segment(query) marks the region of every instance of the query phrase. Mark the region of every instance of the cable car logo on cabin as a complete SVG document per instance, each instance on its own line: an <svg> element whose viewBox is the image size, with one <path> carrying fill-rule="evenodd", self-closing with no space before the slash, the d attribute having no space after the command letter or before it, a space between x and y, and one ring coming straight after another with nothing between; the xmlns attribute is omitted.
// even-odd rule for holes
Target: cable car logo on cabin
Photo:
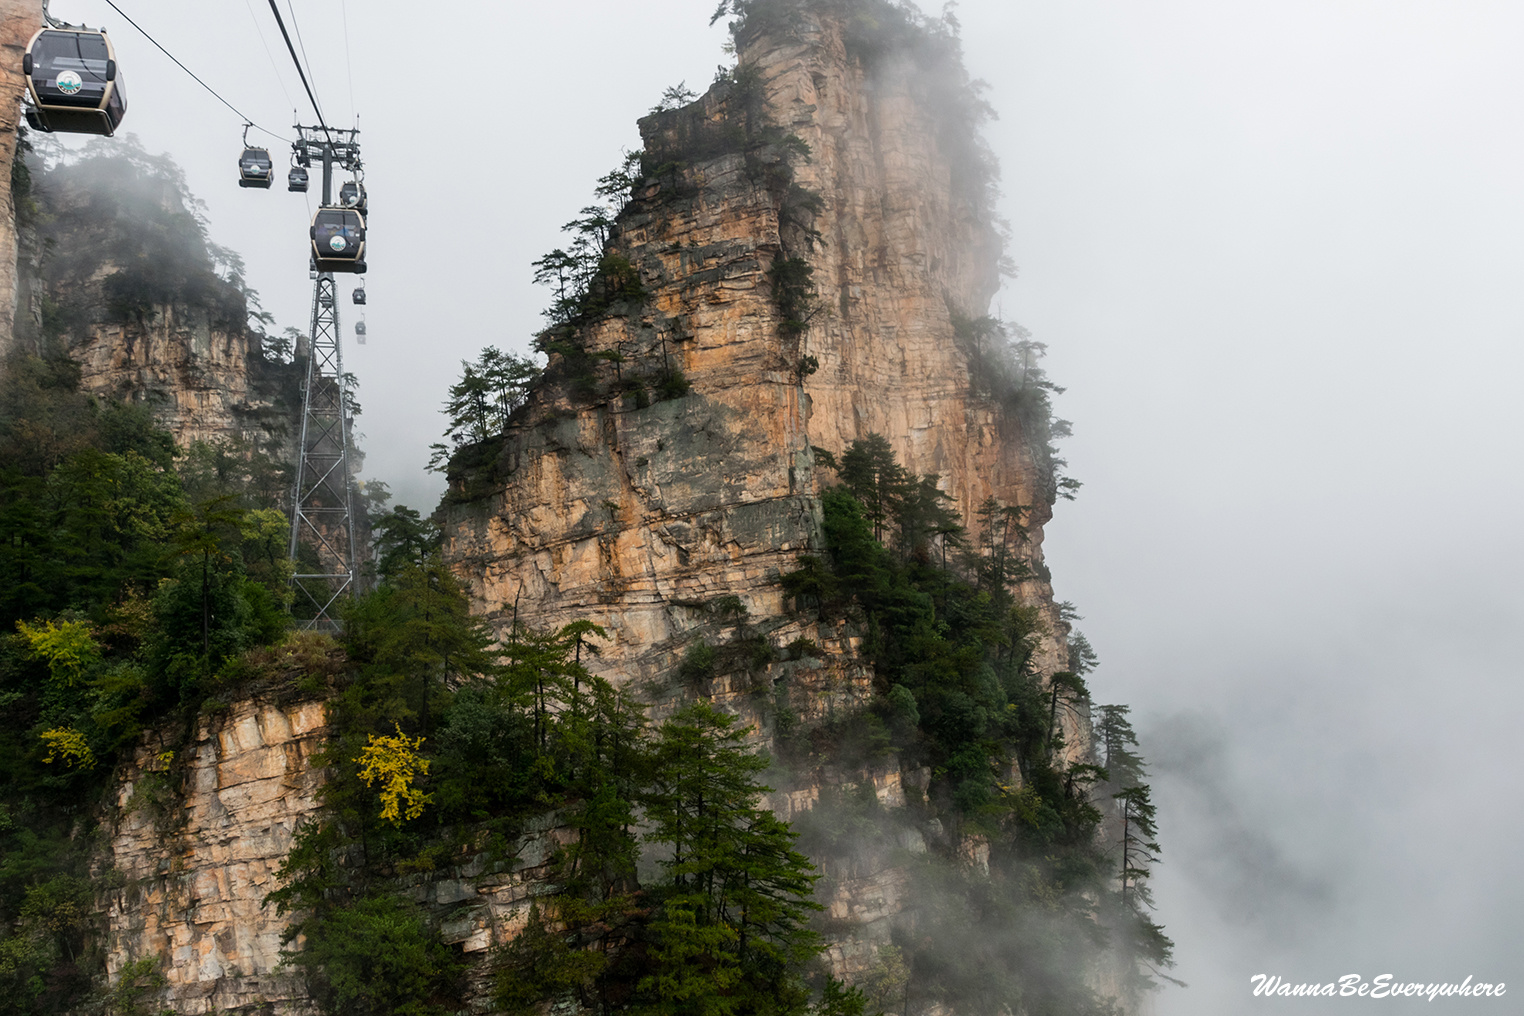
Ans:
<svg viewBox="0 0 1524 1016"><path fill-rule="evenodd" d="M72 71L64 71L57 77L56 86L59 91L71 96L77 94L83 87L84 82L80 75Z"/></svg>
<svg viewBox="0 0 1524 1016"><path fill-rule="evenodd" d="M347 242L344 236L340 235L334 235L329 241L329 246L335 251L343 251L347 246Z"/></svg>

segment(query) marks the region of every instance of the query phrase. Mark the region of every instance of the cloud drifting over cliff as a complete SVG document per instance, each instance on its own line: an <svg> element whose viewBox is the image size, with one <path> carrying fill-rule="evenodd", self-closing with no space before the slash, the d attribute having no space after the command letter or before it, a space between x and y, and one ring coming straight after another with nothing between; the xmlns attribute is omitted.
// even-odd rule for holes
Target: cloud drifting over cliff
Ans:
<svg viewBox="0 0 1524 1016"><path fill-rule="evenodd" d="M1060 408L1077 426L1066 452L1085 490L1049 527L1047 546L1059 596L1077 601L1103 663L1092 683L1101 699L1134 702L1153 764L1166 858L1155 887L1190 990L1167 993L1158 1011L1191 1016L1275 1006L1248 994L1253 973L1324 982L1350 972L1409 980L1524 980L1514 946L1524 932L1507 860L1524 829L1515 807L1522 785L1509 748L1524 695L1517 682L1524 603L1511 576L1524 547L1515 522L1524 435L1513 384L1521 363L1519 137L1515 102L1524 80L1513 54L1524 17L1504 4L1295 3L1254 10L1176 1L1145 8L1086 3L966 17L970 65L990 80L1021 279L1004 294L1006 311L1050 344L1052 373L1071 388ZM1296 1001L1298 1012L1344 1012L1350 1000Z"/></svg>

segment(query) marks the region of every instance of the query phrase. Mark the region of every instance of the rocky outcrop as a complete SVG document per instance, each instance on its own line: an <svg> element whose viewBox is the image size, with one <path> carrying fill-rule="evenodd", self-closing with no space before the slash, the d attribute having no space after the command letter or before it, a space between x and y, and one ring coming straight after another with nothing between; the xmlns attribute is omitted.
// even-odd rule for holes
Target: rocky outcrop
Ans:
<svg viewBox="0 0 1524 1016"><path fill-rule="evenodd" d="M159 422L183 448L198 440L215 444L228 439L260 444L288 435L292 377L282 377L272 385L267 365L251 345L247 329L215 320L215 312L203 304L171 303L154 305L141 321L92 323L66 337L70 355L81 367L81 384L88 390L107 397L149 404Z"/></svg>
<svg viewBox="0 0 1524 1016"><path fill-rule="evenodd" d="M1032 507L1026 554L1039 576L1041 531L1052 498L1045 444L1025 433L1019 417L979 388L953 322L983 315L998 284L1001 243L976 174L939 140L940 124L923 74L892 53L873 63L849 52L842 25L828 16L812 17L797 33L744 39L737 74L688 107L641 121L648 171L615 223L608 250L634 267L648 299L619 301L576 327L577 358L552 348L550 379L515 418L484 464L458 470L443 509L448 559L469 587L477 610L501 626L514 619L544 628L587 617L612 634L599 666L615 680L658 680L692 639L714 627L705 606L734 595L780 645L801 632L784 602L779 576L820 545L818 493L834 479L814 450L838 452L855 439L880 432L913 473L936 473L970 527L984 498ZM815 292L804 328L792 327L781 308L779 266L794 257L809 261ZM692 385L690 395L650 404L634 388L676 370ZM1057 633L1065 629L1040 578L1027 591ZM1063 646L1051 639L1043 652L1049 670L1062 666ZM725 146L727 136L749 131L753 144Z"/></svg>
<svg viewBox="0 0 1524 1016"><path fill-rule="evenodd" d="M16 153L22 96L26 90L26 81L21 72L23 52L33 33L42 26L41 5L35 0L0 0L0 166L11 167ZM18 307L18 223L12 187L0 187L0 357L11 348L14 340L14 321Z"/></svg>
<svg viewBox="0 0 1524 1016"><path fill-rule="evenodd" d="M61 343L80 367L83 387L101 396L146 404L180 445L233 440L257 446L280 447L289 440L299 382L295 367L264 355L261 336L249 328L246 296L230 271L219 275L204 225L191 210L179 171L167 159L148 156L115 139L111 149L33 176L32 193L41 212L35 234L37 278L22 280L36 293L40 319L32 330Z"/></svg>
<svg viewBox="0 0 1524 1016"><path fill-rule="evenodd" d="M321 701L272 701L255 698L239 702L217 717L202 717L183 759L146 744L120 784L103 867L119 886L108 901L107 968L114 983L127 965L144 958L159 961L168 998L181 1013L221 1011L304 997L301 981L277 971L285 922L262 904L301 824L318 808L321 771L311 763L325 733L325 711Z"/></svg>
<svg viewBox="0 0 1524 1016"><path fill-rule="evenodd" d="M546 334L547 376L497 440L461 451L441 511L448 559L481 613L503 629L515 621L546 629L587 618L610 631L595 668L615 683L632 683L659 707L695 694L716 699L771 741L782 708L807 721L849 712L872 697L872 670L860 654L862 630L792 609L779 578L823 546L821 493L837 480L821 450L838 454L853 441L880 433L911 473L934 475L976 537L982 502L1022 507L1028 538L1019 551L1032 572L1021 592L1047 623L1035 663L1043 676L1067 668L1066 624L1056 611L1041 559L1041 534L1056 493L1045 418L1036 422L1000 392L969 323L984 317L999 283L1002 245L978 148L946 139L943 86L908 48L865 52L832 15L806 12L788 32L741 34L738 70L693 104L642 119L644 173L612 227L602 268L579 317ZM930 849L987 872L990 848L980 837L947 829L924 808L905 809L904 786L915 782L922 801L929 774L902 771L893 760L874 770L810 763L772 801L785 817L805 816L826 791L871 784L885 811L879 843L828 862L821 891L836 972L855 978L868 968L909 906L906 856ZM738 599L750 634L774 646L773 662L733 665L698 687L673 676L698 640L737 645L722 617L734 613ZM1061 717L1071 758L1089 754L1088 720L1078 711ZM798 639L816 644L809 671L785 648ZM627 265L640 286L616 277Z"/></svg>
<svg viewBox="0 0 1524 1016"><path fill-rule="evenodd" d="M154 991L158 1004L174 1013L297 1013L311 1010L302 975L281 967L282 936L290 920L264 903L303 823L318 816L323 770L313 762L327 734L324 702L288 693L244 698L215 715L202 715L183 758L163 752L151 736L120 780L97 883L116 886L105 899L107 977L115 985L134 962L149 960L165 981ZM445 942L470 959L485 960L490 950L511 940L524 927L532 900L548 888L548 861L569 837L551 815L527 824L503 862L478 855L412 878L408 894L429 913ZM492 992L491 968L484 962L472 965L467 996L486 1006Z"/></svg>

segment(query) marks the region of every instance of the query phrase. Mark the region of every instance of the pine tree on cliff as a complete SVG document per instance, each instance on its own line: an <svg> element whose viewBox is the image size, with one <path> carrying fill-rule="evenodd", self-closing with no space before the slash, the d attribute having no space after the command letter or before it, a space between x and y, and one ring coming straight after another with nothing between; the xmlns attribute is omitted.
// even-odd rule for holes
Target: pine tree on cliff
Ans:
<svg viewBox="0 0 1524 1016"><path fill-rule="evenodd" d="M793 847L797 834L758 803L768 789L757 781L770 761L744 749L746 730L734 728L733 718L701 702L681 710L662 725L654 748L656 783L645 804L653 827L646 840L669 849L659 915L652 923L651 967L639 990L649 997L641 1012L671 1016L734 1013L803 1013L808 1005L808 992L798 972L822 949L817 935L806 926L812 912L822 909L810 898L816 877L808 859Z"/></svg>
<svg viewBox="0 0 1524 1016"><path fill-rule="evenodd" d="M1142 781L1147 769L1144 760L1136 751L1138 738L1127 716L1130 708L1124 705L1100 705L1094 730L1115 804L1115 848L1118 852L1115 931L1119 955L1127 959L1127 973L1132 981L1128 988L1135 994L1157 986L1156 977L1180 984L1161 970L1173 966L1173 943L1152 916L1154 902L1148 881L1161 851L1157 838L1157 809L1151 798L1151 787Z"/></svg>
<svg viewBox="0 0 1524 1016"><path fill-rule="evenodd" d="M636 874L639 849L633 800L636 789L648 779L650 758L642 707L604 680L583 673L557 717L560 765L575 803L567 808L562 822L576 836L552 858L552 888L533 905L525 928L502 952L498 966L496 1000L509 1016L537 1014L544 999L574 996L584 1011L603 1013L617 1008L617 998L640 974L637 956L626 948L647 912ZM584 635L599 630L583 621Z"/></svg>
<svg viewBox="0 0 1524 1016"><path fill-rule="evenodd" d="M1129 705L1100 705L1097 711L1099 715L1094 726L1095 737L1102 754L1101 764L1108 770L1111 785L1120 788L1132 787L1141 783L1146 770L1142 757L1134 750L1138 743L1136 734L1127 716L1130 711Z"/></svg>
<svg viewBox="0 0 1524 1016"><path fill-rule="evenodd" d="M873 433L865 439L855 440L841 456L838 473L842 481L864 507L864 514L872 522L874 539L883 542L889 521L897 515L909 494L912 481L906 470L899 465L888 441L881 434Z"/></svg>

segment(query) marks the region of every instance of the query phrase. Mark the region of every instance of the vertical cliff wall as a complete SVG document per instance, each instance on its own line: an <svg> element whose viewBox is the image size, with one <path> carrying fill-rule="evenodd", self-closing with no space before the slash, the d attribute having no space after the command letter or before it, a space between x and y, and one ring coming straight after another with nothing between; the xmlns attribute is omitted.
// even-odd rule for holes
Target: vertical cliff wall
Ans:
<svg viewBox="0 0 1524 1016"><path fill-rule="evenodd" d="M448 560L471 592L475 609L503 629L516 621L544 628L589 618L611 633L595 668L615 682L633 684L659 707L698 693L717 699L771 742L782 709L804 722L826 723L873 699L863 626L794 609L779 578L824 547L821 492L838 479L821 451L839 454L853 441L880 433L912 474L934 474L975 538L986 498L1020 510L1028 539L1017 551L1030 570L1019 591L1044 621L1033 665L1043 679L1067 668L1067 625L1055 609L1041 554L1041 536L1057 491L1046 413L1024 412L988 343L988 306L999 285L1003 243L992 209L992 170L969 118L978 114L960 67L924 50L925 37L869 38L819 5L791 5L792 23L740 31L737 68L695 102L642 119L642 174L611 230L602 267L579 311L541 337L551 359L544 380L498 438L460 451L442 510ZM893 759L835 761L828 751L782 775L772 806L786 818L800 817L841 787L869 789L888 816L882 830L831 863L821 887L836 972L861 981L880 959L896 928L914 925L914 856L932 851L987 874L991 844L952 817L904 807L908 798L924 802L932 774ZM778 649L770 663L721 661L716 678L696 684L676 678L679 662L700 641L728 641L721 602L738 598L751 629ZM1084 712L1056 711L1070 760L1089 758L1089 728ZM814 642L819 655L782 651L798 638Z"/></svg>
<svg viewBox="0 0 1524 1016"><path fill-rule="evenodd" d="M152 734L122 773L95 872L98 885L113 886L103 894L106 977L118 986L140 961L164 980L150 990L159 1010L181 1013L305 1013L313 1010L301 972L281 966L282 938L290 919L264 903L303 823L318 819L323 771L314 759L328 733L323 697L298 692L289 681L244 696L221 711L201 714L180 752L165 752ZM427 911L445 943L459 950L470 963L464 987L475 1011L488 1011L494 987L489 954L522 931L534 898L550 889L550 859L570 836L551 816L528 823L512 845L513 864L505 865L468 852L459 862L410 877L407 896Z"/></svg>
<svg viewBox="0 0 1524 1016"><path fill-rule="evenodd" d="M311 762L326 733L323 703L299 698L253 696L217 715L201 717L182 759L146 744L121 779L102 866L118 886L107 898L107 974L117 984L128 965L146 959L166 978L165 994L180 1012L211 1012L296 999L305 995L301 980L277 971L285 921L263 906L263 896L276 887L274 875L285 860L298 827L317 809L321 772Z"/></svg>
<svg viewBox="0 0 1524 1016"><path fill-rule="evenodd" d="M247 298L235 280L237 260L211 243L193 210L180 170L165 157L152 157L119 138L99 142L84 158L46 170L34 169L25 199L35 210L21 217L21 290L29 297L13 331L23 346L54 340L80 365L82 386L98 395L147 404L179 444L236 440L256 446L283 447L294 423L297 373L291 366L265 356L260 335L249 328ZM218 275L218 255L231 260Z"/></svg>
<svg viewBox="0 0 1524 1016"><path fill-rule="evenodd" d="M0 167L10 170L16 153L22 96L26 90L26 83L21 71L23 54L32 34L42 25L41 4L36 0L0 0ZM0 186L0 357L12 348L15 338L14 321L18 311L18 256L19 252L17 214L11 186ZM8 183L10 174L6 172L2 181Z"/></svg>
<svg viewBox="0 0 1524 1016"><path fill-rule="evenodd" d="M616 300L573 324L570 353L554 342L548 378L500 439L477 449L455 473L443 511L449 560L470 588L478 610L495 622L554 626L585 617L609 628L612 638L599 666L615 680L657 679L712 618L702 608L719 596L734 595L785 643L794 629L777 577L820 544L818 493L834 479L812 449L839 452L854 439L882 433L911 472L937 474L970 528L984 498L1031 507L1028 559L1041 576L1040 541L1053 493L1045 440L1025 432L1020 416L979 387L954 319L982 317L998 285L1002 241L991 219L986 184L958 147L945 143L937 83L908 51L852 52L842 23L814 13L788 32L742 37L737 72L694 103L641 121L646 172L614 226L607 250L631 264L649 298ZM816 293L806 327L790 327L779 301L778 265L797 257L811 264ZM649 404L631 387L675 369L692 385L687 396ZM1045 581L1034 578L1026 592L1062 633ZM1061 667L1062 640L1048 640L1043 665Z"/></svg>

